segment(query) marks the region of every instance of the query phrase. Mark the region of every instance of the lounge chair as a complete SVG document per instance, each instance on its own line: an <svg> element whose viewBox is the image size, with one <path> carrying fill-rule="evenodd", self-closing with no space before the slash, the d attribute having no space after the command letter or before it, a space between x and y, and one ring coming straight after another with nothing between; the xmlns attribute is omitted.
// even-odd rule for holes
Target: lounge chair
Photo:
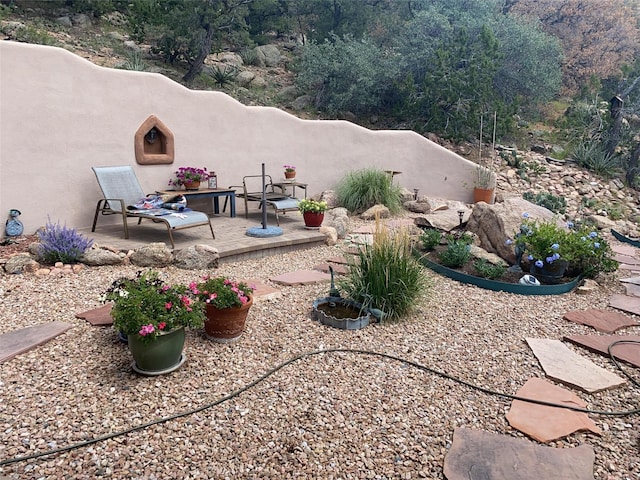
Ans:
<svg viewBox="0 0 640 480"><path fill-rule="evenodd" d="M282 188L277 192L270 175L265 175L265 185L264 185L266 201L266 205L272 207L275 214L277 224L279 227L279 220L278 213L285 213L288 211L298 210L298 204L299 200L286 194ZM245 209L245 217L248 218L248 202L262 202L263 198L262 181L262 175L251 175L243 177L243 184L236 186L230 186L229 189L242 189L242 191L236 193L236 197L244 199ZM226 199L223 211L226 209Z"/></svg>
<svg viewBox="0 0 640 480"><path fill-rule="evenodd" d="M129 166L117 166L113 167L92 167L104 197L98 201L93 222L92 231L94 233L99 214L106 215L118 215L122 216L124 231L124 238L129 239L127 217L137 217L139 225L143 219L148 219L158 223L164 223L167 228L172 248L176 248L173 237L173 231L194 227L208 225L215 240L215 235L209 218L204 212L190 211L175 211L163 209L164 212L157 209L152 212L143 210L133 210L126 208L134 205L146 196L140 185L133 169Z"/></svg>

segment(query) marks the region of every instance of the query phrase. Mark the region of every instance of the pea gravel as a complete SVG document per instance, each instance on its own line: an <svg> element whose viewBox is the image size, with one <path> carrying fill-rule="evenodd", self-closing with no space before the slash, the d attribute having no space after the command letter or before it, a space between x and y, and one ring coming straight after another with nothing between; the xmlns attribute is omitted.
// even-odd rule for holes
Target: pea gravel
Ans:
<svg viewBox="0 0 640 480"><path fill-rule="evenodd" d="M111 327L93 327L73 315L100 306L99 296L116 277L136 274L136 266L87 268L75 275L38 277L34 275L0 276L0 318L4 332L58 319L73 324L73 328L50 342L0 365L0 460L42 452L113 433L214 402L252 382L273 367L301 353L332 348L353 348L395 355L491 389L513 394L528 378L545 375L523 339L529 337L558 339L567 334L593 333L589 328L562 320L562 314L573 309L606 308L610 294L625 292L615 275L600 279L599 291L584 295L573 293L550 297L522 296L479 289L425 271L431 286L410 317L398 323L375 325L354 332L325 327L309 319L312 301L327 294L328 285L279 286L280 297L257 302L251 309L246 330L238 343L222 345L206 340L201 331L188 331L185 365L166 376L142 377L132 371L130 354ZM505 418L510 402L477 391L394 360L350 353L325 353L306 357L285 367L243 393L200 412L68 452L1 466L0 475L10 479L237 479L241 478L394 479L443 479L443 463L456 427L472 428L524 438L523 434L511 428ZM565 449L587 443L596 449L594 477L600 480L640 479L638 416L614 417L591 415L604 434L576 433L549 445ZM343 246L324 247L224 265L214 272L240 279L269 277L313 266L343 253ZM591 395L578 392L591 409L626 411L638 407L638 388L627 386ZM165 268L168 280L187 282L207 273ZM608 359L568 345L600 366L615 371ZM638 334L639 327L624 330L624 334Z"/></svg>

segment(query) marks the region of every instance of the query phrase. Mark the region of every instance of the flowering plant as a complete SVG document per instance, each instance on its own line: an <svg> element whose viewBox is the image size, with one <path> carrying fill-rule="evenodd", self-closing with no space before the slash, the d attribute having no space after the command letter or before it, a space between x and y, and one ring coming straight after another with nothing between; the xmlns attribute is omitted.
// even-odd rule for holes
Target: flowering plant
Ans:
<svg viewBox="0 0 640 480"><path fill-rule="evenodd" d="M146 340L151 341L164 332L169 332L180 327L202 327L204 320L204 306L191 288L180 284L168 285L160 277L158 272L150 271L144 273L139 271L134 279L124 277L114 281L104 294L103 301L110 301L114 303L110 314L114 320L114 325L117 330L126 335L139 335Z"/></svg>
<svg viewBox="0 0 640 480"><path fill-rule="evenodd" d="M189 287L195 292L200 300L219 309L243 306L249 302L254 288L244 283L239 282L223 277L204 277L203 281L197 284L193 283Z"/></svg>
<svg viewBox="0 0 640 480"><path fill-rule="evenodd" d="M200 181L200 182L208 180L211 176L205 167L201 168L191 167L180 167L174 174L175 178L171 178L168 185L173 186L179 186L196 181Z"/></svg>
<svg viewBox="0 0 640 480"><path fill-rule="evenodd" d="M611 272L617 269L618 264L614 259L614 253L605 239L600 236L598 232L586 225L578 227L572 222L567 222L565 229L555 221L531 220L528 214L524 213L519 232L515 236L515 242L508 239L507 243L515 243L516 254L524 254L527 260L534 263L539 268L543 268L545 264L552 264L559 260L567 261L570 271L580 273L587 277L594 277L601 272Z"/></svg>
<svg viewBox="0 0 640 480"><path fill-rule="evenodd" d="M283 165L283 169L284 168L286 172L295 172L296 170L296 166L290 165Z"/></svg>
<svg viewBox="0 0 640 480"><path fill-rule="evenodd" d="M323 213L327 210L328 206L325 201L318 201L310 199L301 199L298 204L298 208L301 213L309 212L316 213Z"/></svg>

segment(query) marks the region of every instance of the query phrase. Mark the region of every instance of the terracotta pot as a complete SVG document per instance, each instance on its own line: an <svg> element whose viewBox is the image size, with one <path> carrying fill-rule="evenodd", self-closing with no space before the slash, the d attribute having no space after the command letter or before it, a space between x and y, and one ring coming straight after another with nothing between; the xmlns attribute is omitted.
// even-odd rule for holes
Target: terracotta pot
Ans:
<svg viewBox="0 0 640 480"><path fill-rule="evenodd" d="M474 203L483 202L489 204L493 203L493 199L494 189L486 189L475 187L473 194Z"/></svg>
<svg viewBox="0 0 640 480"><path fill-rule="evenodd" d="M219 343L230 343L238 339L241 335L245 327L246 319L253 302L253 297L250 297L249 302L240 307L236 307L220 309L208 304L206 306L206 318L204 327L207 338Z"/></svg>
<svg viewBox="0 0 640 480"><path fill-rule="evenodd" d="M290 171L285 171L284 174L286 179L291 179L295 178L296 174L296 171L288 172Z"/></svg>
<svg viewBox="0 0 640 480"><path fill-rule="evenodd" d="M167 333L158 335L154 340L144 340L141 336L136 334L127 336L127 341L131 352L135 362L134 368L137 372L149 375L158 375L162 373L168 373L174 370L181 365L182 355L185 339L185 329L182 327Z"/></svg>
<svg viewBox="0 0 640 480"><path fill-rule="evenodd" d="M188 190L198 190L200 186L201 181L194 181L190 182L185 182L184 185L185 189Z"/></svg>
<svg viewBox="0 0 640 480"><path fill-rule="evenodd" d="M305 226L315 228L320 227L323 221L324 217L324 213L308 212L303 212L303 217L305 222Z"/></svg>

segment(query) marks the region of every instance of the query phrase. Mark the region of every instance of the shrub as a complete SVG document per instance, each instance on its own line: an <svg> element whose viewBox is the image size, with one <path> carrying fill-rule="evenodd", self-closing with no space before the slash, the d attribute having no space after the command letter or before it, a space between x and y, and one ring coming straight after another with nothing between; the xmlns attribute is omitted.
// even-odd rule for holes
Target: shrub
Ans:
<svg viewBox="0 0 640 480"><path fill-rule="evenodd" d="M70 263L77 263L80 258L93 244L93 240L85 238L74 229L62 226L58 223L54 224L49 220L46 226L38 232L38 237L40 241L37 250L38 259L46 263L53 264L57 262Z"/></svg>
<svg viewBox="0 0 640 480"><path fill-rule="evenodd" d="M235 79L239 72L237 67L230 65L225 65L223 69L217 65L213 65L208 68L207 72L213 79L216 84L220 87L224 87L229 84Z"/></svg>
<svg viewBox="0 0 640 480"><path fill-rule="evenodd" d="M402 208L402 200L400 187L393 184L391 175L381 170L369 168L350 172L340 181L336 189L337 200L339 204L348 210L355 213L360 213L377 204L383 204L389 209L391 213L398 213Z"/></svg>
<svg viewBox="0 0 640 480"><path fill-rule="evenodd" d="M439 258L441 263L445 266L452 268L460 268L471 259L470 244L464 240L449 240L445 251L439 253Z"/></svg>
<svg viewBox="0 0 640 480"><path fill-rule="evenodd" d="M588 225L572 228L565 240L566 247L564 257L570 264L571 268L581 273L586 277L593 278L602 272L610 273L614 271L618 268L618 263L614 258L615 254L608 243L598 232Z"/></svg>
<svg viewBox="0 0 640 480"><path fill-rule="evenodd" d="M526 192L521 196L526 200L543 207L546 208L555 213L563 214L566 210L566 201L564 197L559 197L547 192L540 192L534 195L532 192Z"/></svg>
<svg viewBox="0 0 640 480"><path fill-rule="evenodd" d="M420 238L421 243L422 241L423 248L427 251L431 251L441 242L442 235L440 231L436 229L426 229L421 233Z"/></svg>
<svg viewBox="0 0 640 480"><path fill-rule="evenodd" d="M383 230L377 225L373 244L363 247L359 252L355 261L351 262L349 273L339 283L340 288L345 292L347 297L361 303L366 307L378 309L385 313L383 319L397 319L408 313L427 286L422 267L412 255L408 232L403 231L390 234L387 230Z"/></svg>
<svg viewBox="0 0 640 480"><path fill-rule="evenodd" d="M257 65L258 63L258 56L256 50L252 48L247 48L240 53L240 55L245 65Z"/></svg>
<svg viewBox="0 0 640 480"><path fill-rule="evenodd" d="M478 259L473 264L474 268L477 272L480 277L491 279L496 279L501 277L505 274L506 270L506 266L502 264L494 264L485 259Z"/></svg>

